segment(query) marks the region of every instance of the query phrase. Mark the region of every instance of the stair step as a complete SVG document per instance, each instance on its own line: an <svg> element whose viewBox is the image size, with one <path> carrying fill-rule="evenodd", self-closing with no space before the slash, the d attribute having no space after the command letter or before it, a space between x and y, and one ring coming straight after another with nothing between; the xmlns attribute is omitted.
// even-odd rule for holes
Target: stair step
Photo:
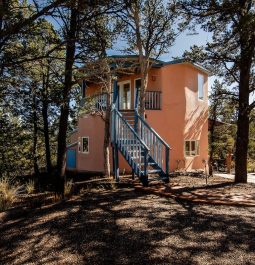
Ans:
<svg viewBox="0 0 255 265"><path fill-rule="evenodd" d="M150 162L146 164L149 166L157 166L157 164L153 162ZM144 163L139 164L138 162L138 165L144 166Z"/></svg>
<svg viewBox="0 0 255 265"><path fill-rule="evenodd" d="M139 159L140 157L137 157L131 156L132 159ZM141 157L141 159L143 159L143 157Z"/></svg>
<svg viewBox="0 0 255 265"><path fill-rule="evenodd" d="M148 170L147 173L149 174L153 174L160 173L163 171L160 169L156 169L152 170ZM144 174L144 171L141 172Z"/></svg>
<svg viewBox="0 0 255 265"><path fill-rule="evenodd" d="M148 178L149 183L150 182L153 181L157 181L161 180L165 182L169 182L169 178L168 177L164 177L158 176L159 177Z"/></svg>
<svg viewBox="0 0 255 265"><path fill-rule="evenodd" d="M161 169L154 169L152 170L148 170L148 174L151 174L163 172L162 171Z"/></svg>

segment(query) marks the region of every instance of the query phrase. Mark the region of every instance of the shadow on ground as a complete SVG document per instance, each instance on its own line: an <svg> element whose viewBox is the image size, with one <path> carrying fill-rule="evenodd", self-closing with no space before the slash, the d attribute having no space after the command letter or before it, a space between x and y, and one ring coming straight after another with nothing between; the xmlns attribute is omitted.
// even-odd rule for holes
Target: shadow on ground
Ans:
<svg viewBox="0 0 255 265"><path fill-rule="evenodd" d="M27 216L14 220L10 220L0 225L0 264L119 264L238 264L254 264L255 256L255 228L254 217L255 209L238 207L195 205L191 203L177 202L171 199L160 198L154 195L147 195L135 192L131 189L122 189L115 191L100 191L88 193L59 205L31 211Z"/></svg>

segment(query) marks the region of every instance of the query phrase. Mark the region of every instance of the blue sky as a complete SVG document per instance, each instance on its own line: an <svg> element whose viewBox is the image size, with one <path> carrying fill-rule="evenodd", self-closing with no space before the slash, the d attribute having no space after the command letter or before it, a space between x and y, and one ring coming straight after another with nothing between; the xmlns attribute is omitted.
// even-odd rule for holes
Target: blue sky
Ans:
<svg viewBox="0 0 255 265"><path fill-rule="evenodd" d="M191 36L190 31L187 30L178 36L173 46L169 47L169 52L163 55L158 59L160 59L164 61L169 61L173 59L175 57L182 57L183 53L187 50L189 50L191 46L195 45L202 46L200 45L205 45L207 42L211 40L212 34L213 33L206 32L202 30L198 25L195 30L196 34ZM121 40L118 40L113 49L109 50L108 53L109 55L118 54L122 54L124 49L125 49L125 41ZM209 92L212 85L216 77L212 76L208 78L208 82ZM59 26L53 18L47 17L57 30Z"/></svg>
<svg viewBox="0 0 255 265"><path fill-rule="evenodd" d="M169 61L173 59L175 57L182 57L183 54L185 50L189 50L191 46L196 45L200 46L201 45L205 45L209 40L210 42L212 34L204 31L202 29L198 28L196 30L197 35L191 35L190 36L189 31L185 31L177 37L176 41L175 42L172 47L169 48L169 52L163 55L158 59L160 59L164 61ZM111 55L116 54L120 54L123 52L121 52L125 47L125 42L123 41L118 41L113 49L109 51L110 56ZM208 83L209 91L215 79L216 78L212 76L210 77L209 78Z"/></svg>
<svg viewBox="0 0 255 265"><path fill-rule="evenodd" d="M189 35L188 31L183 32L176 40L176 41L173 46L169 48L169 53L164 55L159 59L166 61L170 60L174 57L181 57L185 50L189 50L191 46L196 45L201 46L199 45L204 45L209 41L211 41L212 33L206 32L199 28L196 31L197 35ZM209 77L208 81L209 93L211 88L211 87L216 77L213 76Z"/></svg>

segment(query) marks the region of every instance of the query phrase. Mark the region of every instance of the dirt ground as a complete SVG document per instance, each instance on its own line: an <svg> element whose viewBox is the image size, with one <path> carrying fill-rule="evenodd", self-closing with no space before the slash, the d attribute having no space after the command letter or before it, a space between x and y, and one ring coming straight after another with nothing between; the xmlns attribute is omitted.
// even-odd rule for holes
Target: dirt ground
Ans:
<svg viewBox="0 0 255 265"><path fill-rule="evenodd" d="M190 192L201 189L207 189L213 192L224 193L230 196L231 195L243 194L250 197L255 198L255 183L240 183L238 184L233 182L233 180L216 176L208 178L206 183L206 179L201 177L181 176L171 178L170 183L168 186L171 190L177 193Z"/></svg>
<svg viewBox="0 0 255 265"><path fill-rule="evenodd" d="M174 264L178 265L189 264L255 264L255 208L203 205L177 201L135 191L131 188L123 188L114 190L98 190L84 191L84 193L58 205L46 206L41 209L32 210L25 216L0 223L0 264Z"/></svg>

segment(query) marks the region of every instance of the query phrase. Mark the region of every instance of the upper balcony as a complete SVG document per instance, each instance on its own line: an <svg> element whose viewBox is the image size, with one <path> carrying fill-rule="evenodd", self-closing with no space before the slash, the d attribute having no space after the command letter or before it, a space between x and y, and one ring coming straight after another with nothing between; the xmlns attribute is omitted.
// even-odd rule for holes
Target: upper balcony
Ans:
<svg viewBox="0 0 255 265"><path fill-rule="evenodd" d="M105 111L107 107L107 94L105 93L97 93L95 94L86 96L81 99L80 104L83 107L90 111ZM148 110L161 110L162 104L162 95L161 91L146 91L145 96L145 109ZM132 103L131 98L130 92L126 91L122 91L122 93L119 93L118 98L118 109L121 110L134 110L135 106L136 97L134 94L134 103ZM109 97L111 98L110 102L112 102L112 95ZM138 107L139 105L139 99L138 101Z"/></svg>

